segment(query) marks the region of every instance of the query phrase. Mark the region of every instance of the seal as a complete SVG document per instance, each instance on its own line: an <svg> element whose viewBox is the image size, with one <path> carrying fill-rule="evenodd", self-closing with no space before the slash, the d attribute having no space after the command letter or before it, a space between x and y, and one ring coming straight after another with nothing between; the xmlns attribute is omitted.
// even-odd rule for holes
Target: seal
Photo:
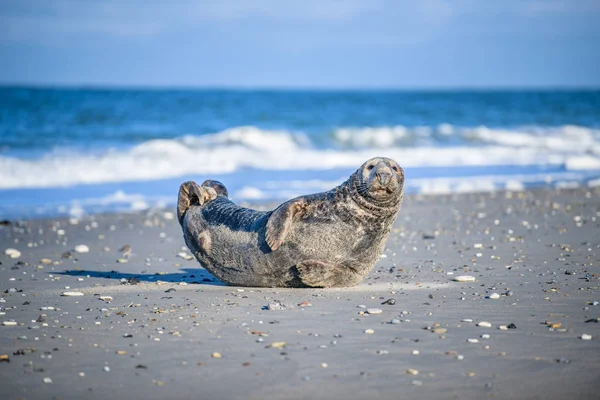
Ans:
<svg viewBox="0 0 600 400"><path fill-rule="evenodd" d="M378 157L367 161L343 183L329 191L297 197L282 204L273 211L259 211L238 206L229 199L226 187L218 181L207 180L201 186L191 180L182 184L179 191L177 213L187 245L201 265L223 282L236 286L273 287L343 287L358 285L372 269L382 253L385 243L402 204L404 188L404 172L396 162L388 158Z"/></svg>

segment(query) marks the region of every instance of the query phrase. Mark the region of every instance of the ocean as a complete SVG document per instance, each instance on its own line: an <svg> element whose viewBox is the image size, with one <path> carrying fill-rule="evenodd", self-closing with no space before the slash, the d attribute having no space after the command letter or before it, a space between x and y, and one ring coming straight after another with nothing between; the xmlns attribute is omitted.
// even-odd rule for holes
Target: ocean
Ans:
<svg viewBox="0 0 600 400"><path fill-rule="evenodd" d="M0 86L0 219L122 212L174 206L179 185L186 180L220 179L236 202L277 201L334 187L372 156L386 156L395 159L405 169L407 193L448 193L509 190L539 187L580 187L600 185L600 90L591 91L481 91L212 90L192 90L52 89Z"/></svg>

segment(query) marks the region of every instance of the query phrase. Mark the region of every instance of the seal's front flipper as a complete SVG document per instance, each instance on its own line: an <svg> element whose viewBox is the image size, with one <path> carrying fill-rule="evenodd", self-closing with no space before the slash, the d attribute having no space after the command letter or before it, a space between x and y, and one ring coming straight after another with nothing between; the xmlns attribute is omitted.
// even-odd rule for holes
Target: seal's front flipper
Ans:
<svg viewBox="0 0 600 400"><path fill-rule="evenodd" d="M266 226L266 241L270 248L274 251L282 245L289 231L295 217L299 216L306 210L307 204L303 199L295 199L283 204L274 211L270 216Z"/></svg>
<svg viewBox="0 0 600 400"><path fill-rule="evenodd" d="M227 197L228 199L228 191L224 184L218 181L214 180L206 180L202 183L201 187L208 187L212 188L216 191L217 195L221 195Z"/></svg>
<svg viewBox="0 0 600 400"><path fill-rule="evenodd" d="M201 187L196 183L192 181L188 181L181 184L179 191L177 209L178 219L181 225L183 223L183 219L187 210L192 206L200 206L211 200L215 199L217 196L217 192L211 187Z"/></svg>
<svg viewBox="0 0 600 400"><path fill-rule="evenodd" d="M334 287L344 287L356 285L362 281L363 276L359 274L352 268L341 264L337 264L319 260L305 260L296 265L299 275L300 280L306 285L312 287L319 287L323 288Z"/></svg>

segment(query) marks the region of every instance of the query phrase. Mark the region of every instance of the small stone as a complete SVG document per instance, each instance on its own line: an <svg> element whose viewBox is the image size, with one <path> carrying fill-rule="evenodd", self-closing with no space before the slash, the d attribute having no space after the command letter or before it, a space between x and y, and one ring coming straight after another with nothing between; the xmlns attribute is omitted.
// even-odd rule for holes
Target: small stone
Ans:
<svg viewBox="0 0 600 400"><path fill-rule="evenodd" d="M500 325L498 328L498 329L503 330L508 330L508 327L505 325Z"/></svg>
<svg viewBox="0 0 600 400"><path fill-rule="evenodd" d="M418 375L419 373L419 371L415 369L409 368L406 372L408 373L406 374L413 375Z"/></svg>
<svg viewBox="0 0 600 400"><path fill-rule="evenodd" d="M16 326L17 324L17 322L13 321L3 321L3 325L6 326Z"/></svg>
<svg viewBox="0 0 600 400"><path fill-rule="evenodd" d="M21 256L21 252L19 250L12 248L7 248L5 251L5 255L9 256L11 258L15 259L20 257Z"/></svg>
<svg viewBox="0 0 600 400"><path fill-rule="evenodd" d="M286 342L282 341L278 342L274 342L266 346L268 348L273 348L280 349L285 347L286 346Z"/></svg>
<svg viewBox="0 0 600 400"><path fill-rule="evenodd" d="M52 383L52 379L48 377L44 377L43 379L43 383L48 384Z"/></svg>
<svg viewBox="0 0 600 400"><path fill-rule="evenodd" d="M461 322L467 322L472 323L473 321L473 319L472 319L464 318L466 319L462 319Z"/></svg>
<svg viewBox="0 0 600 400"><path fill-rule="evenodd" d="M481 321L476 325L479 327L483 327L488 328L492 327L492 324L489 322L485 321Z"/></svg>
<svg viewBox="0 0 600 400"><path fill-rule="evenodd" d="M513 291L511 290L509 290L503 294L505 294L505 296L509 296L509 297L514 295Z"/></svg>
<svg viewBox="0 0 600 400"><path fill-rule="evenodd" d="M221 354L217 352L213 352L211 355L212 358L218 359L222 358L222 355Z"/></svg>
<svg viewBox="0 0 600 400"><path fill-rule="evenodd" d="M493 293L489 295L488 298L491 299L499 299L500 297L501 296L497 293Z"/></svg>
<svg viewBox="0 0 600 400"><path fill-rule="evenodd" d="M457 282L473 282L477 279L473 276L467 275L462 275L454 278L453 280Z"/></svg>
<svg viewBox="0 0 600 400"><path fill-rule="evenodd" d="M369 314L380 314L382 313L382 309L376 308L371 308L367 309L367 311Z"/></svg>
<svg viewBox="0 0 600 400"><path fill-rule="evenodd" d="M116 260L118 264L119 263L127 263L128 261L129 260L124 258L120 258Z"/></svg>
<svg viewBox="0 0 600 400"><path fill-rule="evenodd" d="M445 328L436 328L432 330L433 333L438 334L444 334L448 332L449 331Z"/></svg>
<svg viewBox="0 0 600 400"><path fill-rule="evenodd" d="M52 261L50 259L44 258L40 260L40 263L47 265L52 263Z"/></svg>
<svg viewBox="0 0 600 400"><path fill-rule="evenodd" d="M487 334L482 334L480 337L483 339L490 339L491 337L491 335Z"/></svg>
<svg viewBox="0 0 600 400"><path fill-rule="evenodd" d="M372 329L367 329L363 332L366 334L374 334L375 331Z"/></svg>
<svg viewBox="0 0 600 400"><path fill-rule="evenodd" d="M80 244L80 245L75 246L74 251L78 253L87 253L89 252L89 248L88 246L84 244Z"/></svg>
<svg viewBox="0 0 600 400"><path fill-rule="evenodd" d="M103 301L112 301L113 299L113 297L111 296L100 296L99 299Z"/></svg>
<svg viewBox="0 0 600 400"><path fill-rule="evenodd" d="M479 343L479 340L475 338L469 338L468 340L467 338L467 342L472 343Z"/></svg>
<svg viewBox="0 0 600 400"><path fill-rule="evenodd" d="M116 354L119 355L126 355L127 353L127 352L123 350L120 350L116 351Z"/></svg>
<svg viewBox="0 0 600 400"><path fill-rule="evenodd" d="M66 292L64 292L60 295L64 296L69 297L81 296L84 296L84 293L80 292L68 291Z"/></svg>
<svg viewBox="0 0 600 400"><path fill-rule="evenodd" d="M411 354L414 355L418 355L420 354L419 350L412 350Z"/></svg>
<svg viewBox="0 0 600 400"><path fill-rule="evenodd" d="M282 304L278 302L273 302L275 303L270 303L267 307L267 309L272 311L277 310L284 310L285 308Z"/></svg>
<svg viewBox="0 0 600 400"><path fill-rule="evenodd" d="M464 355L459 354L456 356L457 360L461 360L460 361L464 360Z"/></svg>
<svg viewBox="0 0 600 400"><path fill-rule="evenodd" d="M592 339L592 335L588 334L582 334L580 338L583 340L590 340Z"/></svg>
<svg viewBox="0 0 600 400"><path fill-rule="evenodd" d="M418 386L422 386L423 382L419 380L414 380L410 383L412 383L412 385Z"/></svg>
<svg viewBox="0 0 600 400"><path fill-rule="evenodd" d="M327 368L328 366L328 364L326 363L321 363L321 367L323 368Z"/></svg>
<svg viewBox="0 0 600 400"><path fill-rule="evenodd" d="M516 325L514 323L510 323L507 327L507 329L517 329Z"/></svg>
<svg viewBox="0 0 600 400"><path fill-rule="evenodd" d="M8 355L6 354L1 354L0 357L0 362L10 362L10 359Z"/></svg>
<svg viewBox="0 0 600 400"><path fill-rule="evenodd" d="M105 372L110 372L110 367L106 366L104 366L103 369Z"/></svg>
<svg viewBox="0 0 600 400"><path fill-rule="evenodd" d="M393 324L399 324L402 322L398 319L395 318L391 320L390 323Z"/></svg>
<svg viewBox="0 0 600 400"><path fill-rule="evenodd" d="M304 301L300 303L297 305L300 307L309 307L313 305L308 301Z"/></svg>

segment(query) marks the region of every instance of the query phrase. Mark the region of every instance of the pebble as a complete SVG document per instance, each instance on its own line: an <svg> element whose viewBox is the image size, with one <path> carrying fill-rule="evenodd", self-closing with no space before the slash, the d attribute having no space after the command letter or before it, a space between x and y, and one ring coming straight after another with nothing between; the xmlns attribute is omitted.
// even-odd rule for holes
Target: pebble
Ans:
<svg viewBox="0 0 600 400"><path fill-rule="evenodd" d="M475 338L469 338L468 340L467 338L467 342L472 343L479 343L479 340Z"/></svg>
<svg viewBox="0 0 600 400"><path fill-rule="evenodd" d="M52 383L52 379L48 377L44 377L43 379L43 383L50 384L48 383Z"/></svg>
<svg viewBox="0 0 600 400"><path fill-rule="evenodd" d="M581 337L582 340L590 340L592 339L592 335L588 334L582 334Z"/></svg>
<svg viewBox="0 0 600 400"><path fill-rule="evenodd" d="M80 244L80 245L75 246L74 251L78 253L87 253L89 252L89 248L88 246L84 244Z"/></svg>
<svg viewBox="0 0 600 400"><path fill-rule="evenodd" d="M106 366L104 366L103 369L105 372L110 372L110 367Z"/></svg>
<svg viewBox="0 0 600 400"><path fill-rule="evenodd" d="M267 348L273 348L280 349L285 347L287 343L283 341L279 341L281 342L274 342L267 346Z"/></svg>
<svg viewBox="0 0 600 400"><path fill-rule="evenodd" d="M462 319L461 322L467 322L472 323L473 321L473 319L472 319L464 318L466 319Z"/></svg>
<svg viewBox="0 0 600 400"><path fill-rule="evenodd" d="M500 325L498 328L498 329L503 330L508 330L508 327L505 325Z"/></svg>
<svg viewBox="0 0 600 400"><path fill-rule="evenodd" d="M412 353L414 355L418 355L420 354L419 350L412 350L411 354Z"/></svg>
<svg viewBox="0 0 600 400"><path fill-rule="evenodd" d="M17 322L13 321L3 321L3 325L6 326L16 326L17 324Z"/></svg>
<svg viewBox="0 0 600 400"><path fill-rule="evenodd" d="M326 363L321 363L321 367L323 368L327 368L328 366L328 364Z"/></svg>
<svg viewBox="0 0 600 400"><path fill-rule="evenodd" d="M492 327L492 324L490 322L484 321L482 321L477 324L478 327L483 327L488 328Z"/></svg>
<svg viewBox="0 0 600 400"><path fill-rule="evenodd" d="M432 330L433 333L438 334L444 334L448 332L449 331L445 328L436 328Z"/></svg>
<svg viewBox="0 0 600 400"><path fill-rule="evenodd" d="M501 296L497 293L493 293L489 295L488 298L491 299L499 299L500 297Z"/></svg>
<svg viewBox="0 0 600 400"><path fill-rule="evenodd" d="M66 291L68 292L64 292L60 295L70 297L78 296L82 296L85 294L81 292L76 292Z"/></svg>
<svg viewBox="0 0 600 400"><path fill-rule="evenodd" d="M21 256L21 252L18 250L13 248L9 248L5 250L5 255L9 256L11 258L15 259L20 257Z"/></svg>
<svg viewBox="0 0 600 400"><path fill-rule="evenodd" d="M419 380L413 380L411 383L416 386L422 386L423 382Z"/></svg>
<svg viewBox="0 0 600 400"><path fill-rule="evenodd" d="M462 275L454 278L453 280L457 282L473 282L477 279L473 276L467 275Z"/></svg>
<svg viewBox="0 0 600 400"><path fill-rule="evenodd" d="M367 309L367 311L369 314L380 314L382 313L382 309L376 308L371 308Z"/></svg>
<svg viewBox="0 0 600 400"><path fill-rule="evenodd" d="M406 372L408 373L406 374L413 375L418 375L419 373L419 371L415 369L409 368Z"/></svg>
<svg viewBox="0 0 600 400"><path fill-rule="evenodd" d="M375 331L372 329L366 329L364 332L364 333L369 334L374 334Z"/></svg>
<svg viewBox="0 0 600 400"><path fill-rule="evenodd" d="M222 355L221 354L217 352L213 352L211 355L212 358L218 359L222 358Z"/></svg>
<svg viewBox="0 0 600 400"><path fill-rule="evenodd" d="M112 301L113 299L113 297L111 296L100 296L99 299L105 301Z"/></svg>
<svg viewBox="0 0 600 400"><path fill-rule="evenodd" d="M491 337L491 335L487 334L482 334L481 337L483 339L490 339Z"/></svg>
<svg viewBox="0 0 600 400"><path fill-rule="evenodd" d="M401 322L400 320L395 318L396 319L393 319L389 322L392 324L400 324Z"/></svg>

